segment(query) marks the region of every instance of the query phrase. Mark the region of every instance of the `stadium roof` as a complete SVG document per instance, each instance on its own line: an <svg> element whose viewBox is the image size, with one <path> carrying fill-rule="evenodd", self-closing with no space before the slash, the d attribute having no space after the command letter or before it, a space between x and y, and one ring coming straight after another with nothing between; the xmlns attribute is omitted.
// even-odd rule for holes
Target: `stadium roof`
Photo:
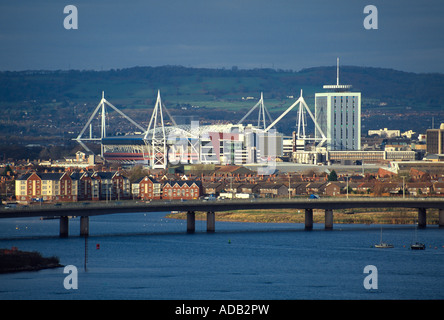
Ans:
<svg viewBox="0 0 444 320"><path fill-rule="evenodd" d="M239 128L241 132L246 126L235 124L215 124L211 125L196 126L186 125L168 126L164 127L166 136L174 138L174 137L187 138L198 138L202 136L211 132L232 132ZM115 136L111 137L107 137L102 139L102 144L107 145L144 145L145 143L144 138L145 134L141 134L139 135ZM162 133L162 128L158 126L155 130L156 136L161 137ZM148 136L148 141L152 135L152 129Z"/></svg>
<svg viewBox="0 0 444 320"><path fill-rule="evenodd" d="M143 145L145 144L143 135L129 135L127 136L121 136L107 137L102 139L102 144L105 145Z"/></svg>

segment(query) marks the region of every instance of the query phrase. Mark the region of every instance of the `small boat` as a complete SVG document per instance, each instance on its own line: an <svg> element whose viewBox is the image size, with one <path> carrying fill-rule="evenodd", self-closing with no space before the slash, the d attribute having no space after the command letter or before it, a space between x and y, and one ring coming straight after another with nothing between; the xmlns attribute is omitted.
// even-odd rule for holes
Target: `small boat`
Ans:
<svg viewBox="0 0 444 320"><path fill-rule="evenodd" d="M417 241L418 238L417 233L418 227L416 227L415 230L415 243L411 244L410 248L413 250L425 250L425 244L421 243Z"/></svg>
<svg viewBox="0 0 444 320"><path fill-rule="evenodd" d="M421 243L417 241L417 226L415 229L415 243L411 244L410 248L413 250L425 250L425 244Z"/></svg>
<svg viewBox="0 0 444 320"><path fill-rule="evenodd" d="M375 248L393 248L395 247L391 244L387 244L389 243L382 242L382 227L381 229L381 233L380 242L379 244L375 244Z"/></svg>
<svg viewBox="0 0 444 320"><path fill-rule="evenodd" d="M375 244L375 247L378 248L393 248L395 247L391 244L386 243L382 242L378 244Z"/></svg>
<svg viewBox="0 0 444 320"><path fill-rule="evenodd" d="M410 246L412 250L425 250L425 244L417 242L415 243Z"/></svg>

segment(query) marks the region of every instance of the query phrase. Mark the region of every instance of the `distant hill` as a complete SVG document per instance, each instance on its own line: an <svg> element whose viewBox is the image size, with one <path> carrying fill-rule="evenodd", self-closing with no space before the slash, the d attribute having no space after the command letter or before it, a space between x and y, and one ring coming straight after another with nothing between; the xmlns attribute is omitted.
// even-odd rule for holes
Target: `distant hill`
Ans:
<svg viewBox="0 0 444 320"><path fill-rule="evenodd" d="M166 97L170 96L176 98L181 96L188 97L211 96L219 99L228 100L251 94L256 95L262 91L270 98L282 99L289 95L299 95L300 88L308 88L308 94L322 91L322 85L336 83L336 67L318 67L292 71L268 69L257 69L245 70L234 67L230 69L218 69L188 68L180 66L163 66L161 67L138 67L105 71L42 71L0 72L0 102L17 102L31 100L46 102L54 100L69 100L87 102L97 100L102 90L119 100L133 102L137 99L154 99L150 93L160 89ZM380 68L342 66L340 72L340 83L353 84L353 90L362 91L363 98L385 102L393 106L409 104L419 105L426 108L440 107L444 105L444 74L418 74Z"/></svg>
<svg viewBox="0 0 444 320"><path fill-rule="evenodd" d="M9 141L20 139L29 141L55 139L71 139L77 135L100 100L103 91L110 102L145 126L150 117L158 89L161 90L163 101L173 116L182 119L197 118L203 122L212 120L237 121L254 105L262 92L268 109L275 118L298 98L301 88L310 107L314 109L314 93L323 91L322 85L336 83L336 67L314 67L298 71L266 69L220 69L190 68L179 66L162 66L158 67L137 67L104 71L43 71L0 72L0 138ZM340 83L353 85L353 90L362 92L363 113L373 112L375 121L367 119L363 126L363 133L370 128L393 127L403 130L411 128L423 132L429 124L429 119L435 114L437 123L444 110L444 74L418 74L380 68L342 66L340 70ZM294 129L295 120L290 117L281 121L279 129L288 134ZM406 112L420 112L428 120L410 119L401 117ZM398 118L384 116L377 118L378 114L386 112L398 113ZM118 127L115 131L126 131L125 127Z"/></svg>

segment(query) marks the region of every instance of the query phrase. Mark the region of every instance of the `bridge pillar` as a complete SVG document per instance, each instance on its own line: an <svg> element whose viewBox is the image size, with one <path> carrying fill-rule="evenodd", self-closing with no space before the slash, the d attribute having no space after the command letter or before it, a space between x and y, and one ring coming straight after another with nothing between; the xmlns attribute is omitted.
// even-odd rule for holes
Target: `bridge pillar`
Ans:
<svg viewBox="0 0 444 320"><path fill-rule="evenodd" d="M305 209L305 230L307 230L308 231L313 229L313 209Z"/></svg>
<svg viewBox="0 0 444 320"><path fill-rule="evenodd" d="M215 212L207 212L207 232L210 233L215 232Z"/></svg>
<svg viewBox="0 0 444 320"><path fill-rule="evenodd" d="M426 208L418 208L418 228L426 228Z"/></svg>
<svg viewBox="0 0 444 320"><path fill-rule="evenodd" d="M325 209L325 230L332 230L333 228L333 210L331 209Z"/></svg>
<svg viewBox="0 0 444 320"><path fill-rule="evenodd" d="M444 209L439 209L439 226L440 228L444 228Z"/></svg>
<svg viewBox="0 0 444 320"><path fill-rule="evenodd" d="M188 211L187 214L187 233L194 233L195 231L195 212L193 211Z"/></svg>
<svg viewBox="0 0 444 320"><path fill-rule="evenodd" d="M80 236L83 236L88 237L89 233L89 217L87 216L81 216L80 221Z"/></svg>
<svg viewBox="0 0 444 320"><path fill-rule="evenodd" d="M69 220L67 216L61 216L60 219L60 231L59 236L62 237L68 237L69 225Z"/></svg>

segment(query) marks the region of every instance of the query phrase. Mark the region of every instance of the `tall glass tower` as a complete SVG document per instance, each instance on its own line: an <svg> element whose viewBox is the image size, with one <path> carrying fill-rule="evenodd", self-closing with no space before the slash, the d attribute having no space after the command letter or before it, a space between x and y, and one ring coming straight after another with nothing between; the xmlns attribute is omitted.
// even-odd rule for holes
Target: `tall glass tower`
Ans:
<svg viewBox="0 0 444 320"><path fill-rule="evenodd" d="M315 118L319 126L327 138L326 146L328 151L339 150L361 150L361 92L350 92L352 85L339 85L339 57L337 60L337 78L336 85L324 85L323 87L327 92L315 94ZM319 130L316 130L316 138L320 136Z"/></svg>

